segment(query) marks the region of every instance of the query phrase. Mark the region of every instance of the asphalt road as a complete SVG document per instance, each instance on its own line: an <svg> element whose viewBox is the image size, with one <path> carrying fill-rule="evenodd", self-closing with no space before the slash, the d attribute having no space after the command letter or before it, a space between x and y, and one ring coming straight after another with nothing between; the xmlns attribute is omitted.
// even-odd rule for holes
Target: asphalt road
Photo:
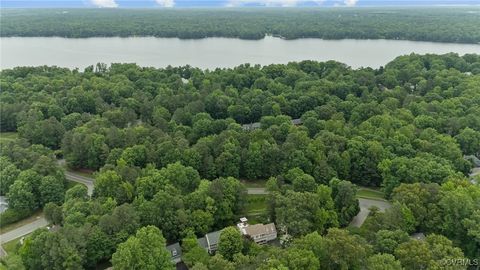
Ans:
<svg viewBox="0 0 480 270"><path fill-rule="evenodd" d="M66 179L70 181L74 181L75 182L80 183L86 186L87 188L88 195L91 196L93 193L94 183L94 179L76 174L71 172L66 171L65 174Z"/></svg>
<svg viewBox="0 0 480 270"><path fill-rule="evenodd" d="M380 210L380 212L384 212L387 209L391 207L391 205L389 202L380 200L376 200L361 198L359 198L359 200L360 212L355 216L350 224L351 225L355 227L361 227L361 226L364 222L368 216L370 212L369 208L372 206L377 206Z"/></svg>
<svg viewBox="0 0 480 270"><path fill-rule="evenodd" d="M30 223L24 225L18 228L0 235L0 243L3 244L10 241L28 234L31 233L37 229L44 227L48 225L48 222L43 217L39 217L38 219Z"/></svg>
<svg viewBox="0 0 480 270"><path fill-rule="evenodd" d="M66 171L65 172L65 176L67 180L79 183L85 185L87 188L87 192L90 197L93 193L94 183L94 179L92 178L86 177L72 172ZM64 159L59 159L58 161L57 159L57 164L61 166L64 166L66 162Z"/></svg>

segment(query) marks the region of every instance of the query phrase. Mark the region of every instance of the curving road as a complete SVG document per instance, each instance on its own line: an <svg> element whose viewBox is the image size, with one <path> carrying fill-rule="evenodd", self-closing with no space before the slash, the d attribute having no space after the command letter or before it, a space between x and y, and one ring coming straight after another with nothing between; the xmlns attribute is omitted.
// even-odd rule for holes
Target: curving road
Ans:
<svg viewBox="0 0 480 270"><path fill-rule="evenodd" d="M92 178L83 176L69 171L65 171L65 176L67 180L79 183L85 185L87 188L87 192L90 197L93 193L94 183L94 179ZM63 168L66 162L65 159L59 159L58 161L57 159L57 164Z"/></svg>
<svg viewBox="0 0 480 270"><path fill-rule="evenodd" d="M355 216L350 224L352 226L357 227L361 227L363 223L364 223L370 212L369 208L373 206L375 206L379 208L381 213L382 212L391 207L391 203L387 201L379 200L377 200L362 198L357 199L359 200L360 212Z"/></svg>
<svg viewBox="0 0 480 270"><path fill-rule="evenodd" d="M0 244L3 244L26 235L31 233L37 229L48 226L48 222L43 217L39 217L38 219L13 230L0 235ZM76 182L85 185L87 188L88 195L91 196L93 193L94 179L76 174L71 172L65 172L65 176L67 180ZM2 248L0 248L0 258L6 254ZM59 166L64 164L64 160L59 160L58 162Z"/></svg>
<svg viewBox="0 0 480 270"><path fill-rule="evenodd" d="M379 200L360 198L359 199L360 212L353 219L350 225L356 227L360 227L364 223L370 212L369 207L376 206L382 212L391 207L391 203L387 201L383 200ZM252 195L265 195L269 193L265 188L247 188L247 194Z"/></svg>
<svg viewBox="0 0 480 270"><path fill-rule="evenodd" d="M66 179L70 181L76 182L85 185L87 188L87 192L89 196L92 196L94 187L94 179L76 174L71 172L66 171L65 174Z"/></svg>

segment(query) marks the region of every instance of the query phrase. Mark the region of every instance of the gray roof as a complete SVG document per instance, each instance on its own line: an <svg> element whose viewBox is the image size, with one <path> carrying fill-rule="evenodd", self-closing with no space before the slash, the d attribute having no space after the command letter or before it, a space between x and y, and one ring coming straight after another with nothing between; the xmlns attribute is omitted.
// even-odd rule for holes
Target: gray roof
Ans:
<svg viewBox="0 0 480 270"><path fill-rule="evenodd" d="M197 239L198 243L200 246L201 247L205 249L208 249L208 246L207 241L205 237L201 237L203 238L199 238Z"/></svg>
<svg viewBox="0 0 480 270"><path fill-rule="evenodd" d="M182 254L182 251L180 246L178 242L171 245L167 246L166 245L166 249L170 251L172 258L172 259L181 258Z"/></svg>
<svg viewBox="0 0 480 270"><path fill-rule="evenodd" d="M479 160L476 156L472 155L468 155L470 156L465 156L465 160L466 159L470 161L474 164L475 167L480 167L480 158Z"/></svg>
<svg viewBox="0 0 480 270"><path fill-rule="evenodd" d="M260 122L254 122L256 123L246 124L242 125L242 129L247 130L252 130L260 128L261 126Z"/></svg>
<svg viewBox="0 0 480 270"><path fill-rule="evenodd" d="M253 122L255 123L247 124L242 125L242 129L246 130L250 130L259 129L261 127L261 123L259 122ZM302 120L299 118L297 119L292 119L291 122L294 125L300 125L302 124Z"/></svg>
<svg viewBox="0 0 480 270"><path fill-rule="evenodd" d="M209 245L213 245L218 244L221 232L222 231L213 231L215 232L207 233L205 237Z"/></svg>
<svg viewBox="0 0 480 270"><path fill-rule="evenodd" d="M299 118L297 119L295 119L291 120L292 124L295 125L301 125L302 124L302 120Z"/></svg>
<svg viewBox="0 0 480 270"><path fill-rule="evenodd" d="M0 196L0 213L2 213L8 209L8 204L7 200L5 196Z"/></svg>
<svg viewBox="0 0 480 270"><path fill-rule="evenodd" d="M425 237L424 233L420 232L416 232L418 233L412 233L414 234L410 235L410 237L416 240L418 240L422 241L426 238Z"/></svg>

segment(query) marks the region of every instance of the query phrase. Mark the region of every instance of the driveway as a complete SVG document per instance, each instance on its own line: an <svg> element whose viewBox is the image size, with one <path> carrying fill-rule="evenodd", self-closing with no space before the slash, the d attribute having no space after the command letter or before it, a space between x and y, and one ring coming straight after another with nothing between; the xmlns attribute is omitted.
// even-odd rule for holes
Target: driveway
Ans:
<svg viewBox="0 0 480 270"><path fill-rule="evenodd" d="M11 231L5 233L0 235L0 243L3 244L12 240L19 238L28 234L31 233L37 229L48 226L48 222L43 217L39 217L38 219L30 223L24 225Z"/></svg>
<svg viewBox="0 0 480 270"><path fill-rule="evenodd" d="M76 182L84 185L87 187L87 191L89 196L92 196L93 192L94 184L94 179L76 174L75 173L66 171L65 174L65 176L67 180Z"/></svg>
<svg viewBox="0 0 480 270"><path fill-rule="evenodd" d="M65 176L67 180L79 183L85 185L87 188L87 192L90 197L93 193L94 183L94 179L77 174L73 172L65 171ZM65 159L59 159L58 161L57 159L57 164L62 167L64 166L66 162Z"/></svg>
<svg viewBox="0 0 480 270"><path fill-rule="evenodd" d="M387 209L391 207L391 203L381 200L376 200L361 198L357 199L359 200L360 212L355 216L350 224L352 226L357 227L361 227L364 222L368 216L370 212L369 208L372 206L377 206L380 210L380 212L384 212Z"/></svg>

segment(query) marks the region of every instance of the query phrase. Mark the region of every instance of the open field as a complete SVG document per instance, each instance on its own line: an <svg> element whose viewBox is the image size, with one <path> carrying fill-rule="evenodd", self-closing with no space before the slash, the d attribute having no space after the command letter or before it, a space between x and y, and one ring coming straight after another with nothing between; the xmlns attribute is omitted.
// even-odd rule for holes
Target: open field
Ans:
<svg viewBox="0 0 480 270"><path fill-rule="evenodd" d="M16 132L0 132L0 143L3 142L7 142L12 141L18 138L18 133Z"/></svg>
<svg viewBox="0 0 480 270"><path fill-rule="evenodd" d="M264 188L266 184L266 179L253 180L245 179L240 179L241 182L248 188Z"/></svg>
<svg viewBox="0 0 480 270"><path fill-rule="evenodd" d="M378 190L376 190L369 188L364 187L360 187L357 192L357 197L362 198L372 199L381 200L385 200L384 193Z"/></svg>
<svg viewBox="0 0 480 270"><path fill-rule="evenodd" d="M259 195L255 194L257 195L248 195L247 200L248 200L246 209L245 214L251 224L260 223L262 222L263 216L265 216L267 208L267 196L265 195Z"/></svg>
<svg viewBox="0 0 480 270"><path fill-rule="evenodd" d="M18 249L20 241L22 237L20 237L19 237L2 245L4 249L8 255L15 254L18 252ZM24 236L23 237L27 237L28 235Z"/></svg>
<svg viewBox="0 0 480 270"><path fill-rule="evenodd" d="M66 167L66 171L69 172L70 172L77 175L84 176L82 177L94 178L94 174L95 172L87 170L79 170L67 169Z"/></svg>

